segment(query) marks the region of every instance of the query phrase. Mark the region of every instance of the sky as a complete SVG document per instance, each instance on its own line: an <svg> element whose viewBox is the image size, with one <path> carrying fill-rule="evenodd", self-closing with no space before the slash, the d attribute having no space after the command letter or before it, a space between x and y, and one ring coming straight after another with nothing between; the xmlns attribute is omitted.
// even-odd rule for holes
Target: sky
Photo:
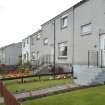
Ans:
<svg viewBox="0 0 105 105"><path fill-rule="evenodd" d="M41 28L40 25L44 23L57 15L62 12L69 8L81 0L0 0L0 47L3 46L13 43L16 43L21 41L26 37L32 34L37 31L37 30Z"/></svg>

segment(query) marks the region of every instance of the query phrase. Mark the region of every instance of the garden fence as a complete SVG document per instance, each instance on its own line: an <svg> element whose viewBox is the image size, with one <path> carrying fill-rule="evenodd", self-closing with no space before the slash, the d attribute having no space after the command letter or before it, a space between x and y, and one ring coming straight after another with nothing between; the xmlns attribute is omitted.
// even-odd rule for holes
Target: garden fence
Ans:
<svg viewBox="0 0 105 105"><path fill-rule="evenodd" d="M89 50L88 53L88 66L92 66L91 65L103 68L105 68L104 63L104 51L100 50L99 51L93 50Z"/></svg>
<svg viewBox="0 0 105 105"><path fill-rule="evenodd" d="M1 80L0 82L0 94L4 97L4 101L5 105L20 105L22 104L18 103L16 99L11 93L5 86Z"/></svg>

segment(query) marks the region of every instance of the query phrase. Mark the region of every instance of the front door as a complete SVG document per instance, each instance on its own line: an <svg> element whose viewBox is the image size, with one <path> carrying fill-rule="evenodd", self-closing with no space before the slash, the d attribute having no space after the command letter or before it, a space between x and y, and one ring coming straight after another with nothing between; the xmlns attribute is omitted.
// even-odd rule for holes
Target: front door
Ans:
<svg viewBox="0 0 105 105"><path fill-rule="evenodd" d="M101 39L100 43L101 42L100 46L101 45L100 47L102 51L101 55L102 53L102 61L101 59L102 63L102 67L103 65L105 68L105 34L103 35L102 35L100 39Z"/></svg>

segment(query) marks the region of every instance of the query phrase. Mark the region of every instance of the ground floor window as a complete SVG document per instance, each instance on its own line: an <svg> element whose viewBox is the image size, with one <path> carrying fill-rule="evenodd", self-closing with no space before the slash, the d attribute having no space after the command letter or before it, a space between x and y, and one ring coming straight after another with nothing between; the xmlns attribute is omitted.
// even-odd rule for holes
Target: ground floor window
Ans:
<svg viewBox="0 0 105 105"><path fill-rule="evenodd" d="M35 52L32 52L32 59L35 59Z"/></svg>
<svg viewBox="0 0 105 105"><path fill-rule="evenodd" d="M67 52L68 48L67 47L67 43L63 42L64 43L59 43L58 46L58 53L59 57L67 57Z"/></svg>

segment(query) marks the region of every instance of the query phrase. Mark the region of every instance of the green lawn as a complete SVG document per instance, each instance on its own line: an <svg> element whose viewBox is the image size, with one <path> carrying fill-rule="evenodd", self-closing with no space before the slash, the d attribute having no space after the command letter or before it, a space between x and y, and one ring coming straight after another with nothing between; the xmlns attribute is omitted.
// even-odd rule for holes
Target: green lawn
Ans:
<svg viewBox="0 0 105 105"><path fill-rule="evenodd" d="M24 83L25 84L20 83L15 82L18 80L9 80L5 81L5 84L9 90L13 93L17 93L16 92L18 93L32 90L36 90L45 88L54 86L59 85L70 83L72 81L70 79L66 79L56 80L49 80L48 77L45 77L41 78L41 80L38 80L38 78L29 78L24 80L30 81L32 82ZM33 79L35 81L32 81Z"/></svg>
<svg viewBox="0 0 105 105"><path fill-rule="evenodd" d="M21 104L24 105L105 105L105 86L102 86L98 87L86 89L75 91L61 94L53 96L50 96L43 98L35 100L26 101Z"/></svg>
<svg viewBox="0 0 105 105"><path fill-rule="evenodd" d="M5 105L2 103L0 103L0 105Z"/></svg>

